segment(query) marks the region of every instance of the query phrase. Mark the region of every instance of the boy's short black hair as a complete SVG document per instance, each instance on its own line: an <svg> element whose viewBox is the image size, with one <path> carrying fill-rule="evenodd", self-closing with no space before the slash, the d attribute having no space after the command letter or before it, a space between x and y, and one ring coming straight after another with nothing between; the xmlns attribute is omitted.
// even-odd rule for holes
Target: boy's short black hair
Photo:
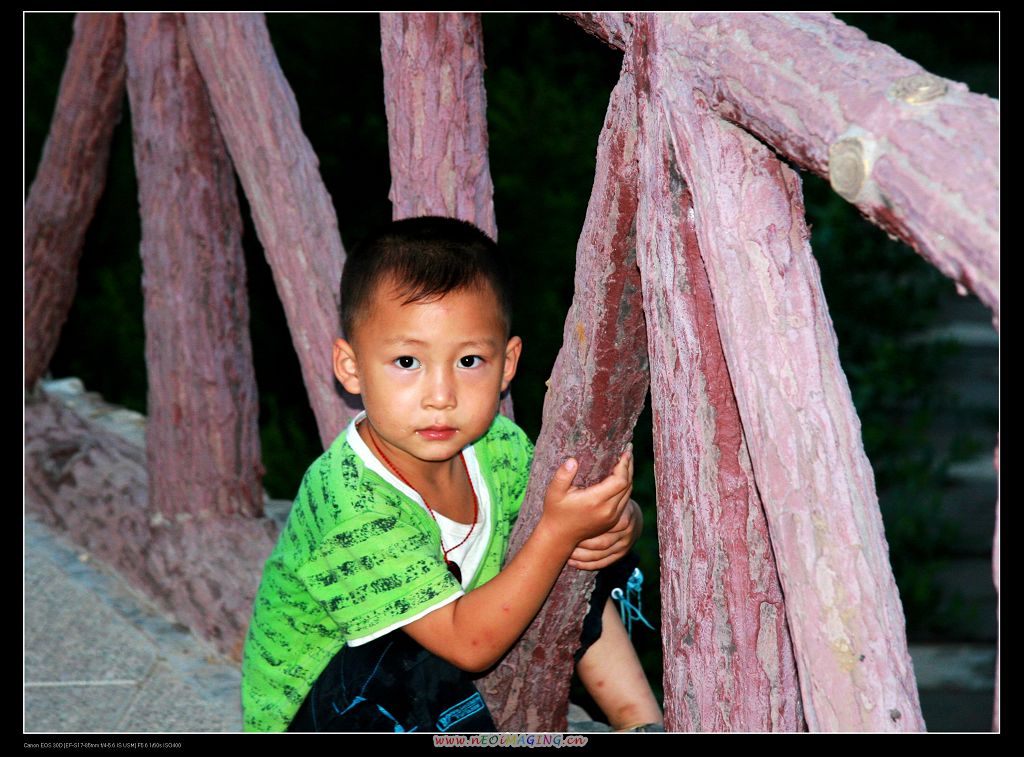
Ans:
<svg viewBox="0 0 1024 757"><path fill-rule="evenodd" d="M382 227L355 246L347 256L341 279L341 328L346 337L351 338L353 328L367 308L375 290L384 281L394 281L405 304L436 299L452 291L488 283L496 296L506 329L506 339L511 333L511 299L508 266L496 243L481 230L469 222L445 217L423 216L394 221Z"/></svg>

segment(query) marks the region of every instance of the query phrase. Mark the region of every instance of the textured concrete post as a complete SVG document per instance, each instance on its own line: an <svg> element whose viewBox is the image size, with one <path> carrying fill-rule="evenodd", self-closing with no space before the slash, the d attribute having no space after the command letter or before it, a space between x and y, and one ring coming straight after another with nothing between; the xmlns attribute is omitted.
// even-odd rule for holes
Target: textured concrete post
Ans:
<svg viewBox="0 0 1024 757"><path fill-rule="evenodd" d="M104 187L112 134L119 116L124 90L124 29L121 15L80 13L75 16L75 28L46 145L25 206L25 386L30 389L45 372L57 348L62 327L71 309L84 237Z"/></svg>
<svg viewBox="0 0 1024 757"><path fill-rule="evenodd" d="M218 516L263 514L257 395L252 359L241 221L233 170L211 110L203 83L187 44L182 14L127 14L126 21L128 80L140 201L148 390L147 449L151 506L167 521L202 520Z"/></svg>
<svg viewBox="0 0 1024 757"><path fill-rule="evenodd" d="M493 202L493 185L489 169L482 26L478 13L385 13L381 15L382 55L392 184L389 195L395 219L424 215L442 215L472 222L496 240L497 236Z"/></svg>
<svg viewBox="0 0 1024 757"><path fill-rule="evenodd" d="M341 397L331 364L332 344L340 332L338 317L340 274L345 259L335 212L318 170L318 160L301 128L297 103L277 61L262 14L242 13L186 13L189 43L203 77L219 125L250 206L256 230L273 272L324 447L331 443L360 408L358 397Z"/></svg>
<svg viewBox="0 0 1024 757"><path fill-rule="evenodd" d="M522 546L540 519L545 491L556 468L569 456L576 456L580 465L576 485L591 485L607 476L629 438L643 406L648 384L647 355L639 276L635 256L636 169L635 160L635 101L630 80L621 80L612 93L605 125L599 140L595 181L578 247L574 297L564 327L563 345L553 369L544 403L543 422L523 507L512 535L509 558ZM481 687L500 728L519 731L565 730L569 683L594 574L566 567L534 622Z"/></svg>
<svg viewBox="0 0 1024 757"><path fill-rule="evenodd" d="M676 54L675 43L684 33L680 16L655 14L639 20L632 45L646 61L652 109L664 113L674 157L693 202L696 237L713 296L715 314L756 481L764 505L783 589L803 695L804 714L811 730L907 731L924 729L905 633L905 622L891 568L870 464L863 450L859 424L846 379L839 364L836 341L808 240L798 177L748 133L718 117L698 85L690 59Z"/></svg>
<svg viewBox="0 0 1024 757"><path fill-rule="evenodd" d="M701 257L691 195L671 149L673 137L649 75L658 62L647 54L646 38L639 34L627 59L635 66L640 128L638 155L640 186L637 220L637 257L642 279L649 345L662 590L662 626L666 729L676 731L794 731L803 729L800 694L781 586L732 382L721 343L713 295Z"/></svg>

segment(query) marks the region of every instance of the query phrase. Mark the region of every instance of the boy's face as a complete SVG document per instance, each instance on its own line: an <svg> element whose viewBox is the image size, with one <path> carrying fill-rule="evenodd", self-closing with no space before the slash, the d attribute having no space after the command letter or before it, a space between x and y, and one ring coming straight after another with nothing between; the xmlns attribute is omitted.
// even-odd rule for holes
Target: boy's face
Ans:
<svg viewBox="0 0 1024 757"><path fill-rule="evenodd" d="M496 297L488 285L450 292L436 301L403 304L390 281L378 287L367 310L357 322L349 339L337 339L334 348L334 371L347 391L362 396L372 437L403 475L430 476L439 466L452 461L463 447L479 439L488 429L496 413L500 395L514 375L521 348L520 338L505 339L505 329Z"/></svg>

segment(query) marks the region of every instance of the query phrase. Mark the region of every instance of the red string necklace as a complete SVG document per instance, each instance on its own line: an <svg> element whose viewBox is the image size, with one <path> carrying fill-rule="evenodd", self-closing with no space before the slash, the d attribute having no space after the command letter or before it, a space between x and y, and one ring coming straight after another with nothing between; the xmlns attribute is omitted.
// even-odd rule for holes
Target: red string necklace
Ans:
<svg viewBox="0 0 1024 757"><path fill-rule="evenodd" d="M461 570L457 563L448 559L448 554L456 549L466 542L473 531L477 522L479 503L468 470L463 454L460 452L459 456L469 482L474 504L474 510L473 521L469 530L463 540L449 549L444 549L443 534L441 540L441 545L445 562L449 570L461 584L462 579ZM390 460L377 443L372 432L368 430L371 442L379 455L400 480L420 496L440 531L440 525L433 510L414 486L407 480Z"/></svg>

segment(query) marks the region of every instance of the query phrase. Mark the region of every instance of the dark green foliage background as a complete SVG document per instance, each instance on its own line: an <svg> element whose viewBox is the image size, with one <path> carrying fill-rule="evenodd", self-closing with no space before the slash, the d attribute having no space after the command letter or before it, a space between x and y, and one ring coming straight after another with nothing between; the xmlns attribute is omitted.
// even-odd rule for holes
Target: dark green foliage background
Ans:
<svg viewBox="0 0 1024 757"><path fill-rule="evenodd" d="M887 239L817 177L803 174L813 244L880 494L890 546L912 636L939 635L949 620L936 613L937 591L930 576L957 536L935 516L944 471L953 459L974 454L992 441L961 438L948 450L935 449L927 436L933 415L952 400L931 389L939 366L956 345L909 345L905 338L932 323L939 294L953 285L906 246ZM513 259L517 277L515 329L526 343L520 371L513 385L517 420L535 439L539 429L545 383L560 345L565 312L572 297L575 249L593 179L597 138L622 57L562 18L549 14L484 14L490 155L500 240ZM317 154L346 247L390 216L386 118L383 105L378 16L374 14L269 14L268 24L281 64L299 102L303 126ZM128 105L115 135L107 189L87 237L75 304L50 370L56 376L75 375L108 399L144 412L146 393L136 188L132 164ZM254 356L259 387L265 486L272 497L291 498L306 466L321 450L284 316L243 199ZM970 90L998 97L998 17L994 14L840 14L841 18L939 75L969 84ZM71 33L70 14L25 15L26 63L26 192L41 154ZM658 625L658 569L649 411L644 413L635 438L638 465L634 497L646 506L647 530L640 544L648 616ZM656 687L660 689L660 645L655 634L641 629L635 640Z"/></svg>

